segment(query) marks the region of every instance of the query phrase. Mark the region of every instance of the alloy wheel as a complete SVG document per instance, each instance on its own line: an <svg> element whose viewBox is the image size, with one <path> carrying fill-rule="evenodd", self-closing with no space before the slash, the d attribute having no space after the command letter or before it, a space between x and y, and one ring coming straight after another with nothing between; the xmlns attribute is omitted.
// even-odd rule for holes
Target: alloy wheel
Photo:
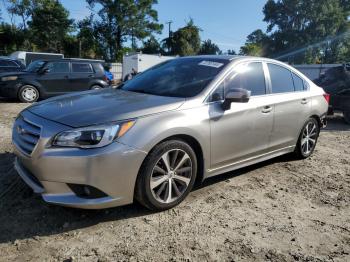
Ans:
<svg viewBox="0 0 350 262"><path fill-rule="evenodd" d="M301 145L301 149L304 155L308 155L312 152L315 147L317 139L318 133L317 127L315 123L313 122L309 122L305 127L302 134Z"/></svg>
<svg viewBox="0 0 350 262"><path fill-rule="evenodd" d="M174 149L170 150L163 154L154 167L152 173L150 180L150 187L154 198L159 202L168 204L173 202L180 198L186 191L191 181L193 168L191 159L188 154L184 151L180 149Z"/></svg>

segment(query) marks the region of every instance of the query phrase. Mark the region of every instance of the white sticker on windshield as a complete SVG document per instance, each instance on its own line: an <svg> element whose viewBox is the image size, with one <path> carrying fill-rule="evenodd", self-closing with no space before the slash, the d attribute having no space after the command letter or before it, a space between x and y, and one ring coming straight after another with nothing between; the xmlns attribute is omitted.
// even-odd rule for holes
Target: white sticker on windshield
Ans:
<svg viewBox="0 0 350 262"><path fill-rule="evenodd" d="M199 65L212 67L217 68L219 68L223 66L225 64L211 61L203 61L199 63Z"/></svg>

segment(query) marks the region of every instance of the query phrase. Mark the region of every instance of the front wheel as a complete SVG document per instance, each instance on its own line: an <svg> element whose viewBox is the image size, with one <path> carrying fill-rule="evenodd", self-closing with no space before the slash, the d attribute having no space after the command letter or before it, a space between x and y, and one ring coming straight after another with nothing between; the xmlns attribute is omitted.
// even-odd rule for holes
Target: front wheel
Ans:
<svg viewBox="0 0 350 262"><path fill-rule="evenodd" d="M320 131L320 126L317 120L313 118L310 118L304 125L303 127L296 146L295 152L298 157L298 158L305 159L311 156L316 146Z"/></svg>
<svg viewBox="0 0 350 262"><path fill-rule="evenodd" d="M174 140L164 142L156 146L146 158L140 170L136 184L135 197L140 203L151 210L160 211L172 208L182 202L192 189L195 181L197 169L197 161L196 156L192 148L186 143L182 141Z"/></svg>
<svg viewBox="0 0 350 262"><path fill-rule="evenodd" d="M29 85L25 85L21 87L18 93L18 97L21 102L27 103L31 103L36 102L39 98L39 92L37 88L33 86Z"/></svg>

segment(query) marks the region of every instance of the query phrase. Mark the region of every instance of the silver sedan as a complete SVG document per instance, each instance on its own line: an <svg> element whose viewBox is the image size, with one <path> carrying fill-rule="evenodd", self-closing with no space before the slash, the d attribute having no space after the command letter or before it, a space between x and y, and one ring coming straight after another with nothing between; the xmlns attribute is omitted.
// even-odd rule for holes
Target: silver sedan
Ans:
<svg viewBox="0 0 350 262"><path fill-rule="evenodd" d="M233 56L198 56L175 59L158 65L142 73L115 89L77 93L47 100L33 105L20 113L13 127L13 142L17 156L15 167L24 181L47 202L72 207L92 209L106 208L128 204L136 200L151 210L163 210L171 208L183 201L195 184L207 178L231 171L285 154L292 153L299 158L308 158L313 152L327 111L329 98L326 93L294 68L280 62L269 59Z"/></svg>

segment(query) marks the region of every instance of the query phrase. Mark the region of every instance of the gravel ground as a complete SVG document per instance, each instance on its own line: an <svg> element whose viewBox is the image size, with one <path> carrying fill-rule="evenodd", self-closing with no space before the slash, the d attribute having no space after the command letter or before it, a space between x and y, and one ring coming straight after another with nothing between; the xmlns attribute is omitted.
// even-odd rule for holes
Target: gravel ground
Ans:
<svg viewBox="0 0 350 262"><path fill-rule="evenodd" d="M18 177L13 168L14 157L10 141L12 124L15 117L26 105L7 101L0 101L0 257L0 261L151 261L346 261L350 260L350 126L345 125L341 117L337 116L330 119L328 128L322 132L315 154L310 159L303 161L296 161L290 156L283 157L208 180L203 186L194 190L182 205L176 208L162 213L152 213L137 204L107 210L95 211L78 210L49 205L31 191Z"/></svg>

